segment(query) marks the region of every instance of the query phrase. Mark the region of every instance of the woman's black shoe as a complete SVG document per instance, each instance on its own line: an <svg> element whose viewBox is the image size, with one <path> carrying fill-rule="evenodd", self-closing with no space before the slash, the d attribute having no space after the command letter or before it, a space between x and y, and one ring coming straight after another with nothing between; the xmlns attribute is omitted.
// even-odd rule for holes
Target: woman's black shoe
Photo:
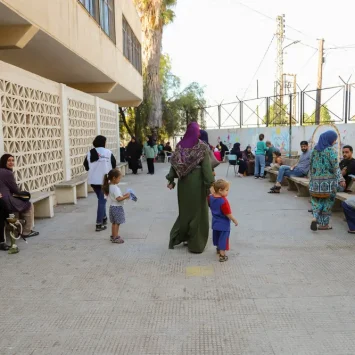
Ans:
<svg viewBox="0 0 355 355"><path fill-rule="evenodd" d="M0 243L0 250L3 251L7 251L11 248L5 243Z"/></svg>

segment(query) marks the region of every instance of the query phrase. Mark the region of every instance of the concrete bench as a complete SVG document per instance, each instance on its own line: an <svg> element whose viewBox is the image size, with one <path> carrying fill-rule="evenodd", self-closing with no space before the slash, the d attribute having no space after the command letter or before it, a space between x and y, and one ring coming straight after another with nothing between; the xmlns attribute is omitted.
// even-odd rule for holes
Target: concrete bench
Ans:
<svg viewBox="0 0 355 355"><path fill-rule="evenodd" d="M271 170L271 167L266 167L265 170L266 173L268 173L269 179L270 182L275 183L278 175L278 171L274 170ZM286 177L285 176L281 184L283 186L288 186L288 181Z"/></svg>
<svg viewBox="0 0 355 355"><path fill-rule="evenodd" d="M128 167L128 162L121 162L117 164L116 169L119 169L123 177L124 176L128 173L129 168Z"/></svg>
<svg viewBox="0 0 355 355"><path fill-rule="evenodd" d="M85 174L68 181L64 181L56 185L55 184L55 189L57 204L77 204L77 198L87 198L88 194L87 174Z"/></svg>
<svg viewBox="0 0 355 355"><path fill-rule="evenodd" d="M291 191L296 191L298 192L297 196L300 197L308 197L310 196L309 189L309 179L305 177L304 178L300 177L288 177L288 190Z"/></svg>
<svg viewBox="0 0 355 355"><path fill-rule="evenodd" d="M43 192L37 192L31 193L31 201L34 206L34 214L35 218L52 218L54 215L54 192L52 191L45 191Z"/></svg>

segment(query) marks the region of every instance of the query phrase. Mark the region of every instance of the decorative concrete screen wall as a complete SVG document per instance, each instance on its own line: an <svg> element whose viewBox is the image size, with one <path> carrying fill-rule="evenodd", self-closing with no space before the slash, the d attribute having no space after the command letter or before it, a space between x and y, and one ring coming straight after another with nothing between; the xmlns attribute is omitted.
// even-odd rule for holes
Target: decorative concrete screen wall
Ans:
<svg viewBox="0 0 355 355"><path fill-rule="evenodd" d="M119 162L119 138L118 109L117 105L73 89L61 84L55 83L0 61L0 153L10 153L15 156L16 162L15 173L17 181L23 189L33 192L53 189L55 184L64 180L69 180L84 173L83 163L85 156L92 145L92 141L97 134L104 134L108 140L107 147L112 150Z"/></svg>

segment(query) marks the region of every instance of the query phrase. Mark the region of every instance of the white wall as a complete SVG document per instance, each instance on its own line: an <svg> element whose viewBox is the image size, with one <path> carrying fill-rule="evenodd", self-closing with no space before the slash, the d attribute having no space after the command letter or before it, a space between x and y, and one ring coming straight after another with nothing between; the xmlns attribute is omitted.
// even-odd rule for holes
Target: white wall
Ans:
<svg viewBox="0 0 355 355"><path fill-rule="evenodd" d="M265 136L265 140L270 140L273 144L276 147L285 153L288 153L290 148L290 134L289 127L266 127L261 128L252 128L230 129L220 129L208 130L210 145L217 145L218 141L223 141L228 147L232 147L234 143L238 142L241 143L241 149L244 150L248 144L254 149L258 140L259 133L263 133ZM334 129L338 131L340 147L347 144L351 145L355 148L355 124L340 124L333 127L326 125L319 126L319 127L314 137L315 144L318 141L319 135L329 129ZM291 150L300 152L299 144L303 139L311 143L312 136L317 127L315 126L293 126L291 136Z"/></svg>

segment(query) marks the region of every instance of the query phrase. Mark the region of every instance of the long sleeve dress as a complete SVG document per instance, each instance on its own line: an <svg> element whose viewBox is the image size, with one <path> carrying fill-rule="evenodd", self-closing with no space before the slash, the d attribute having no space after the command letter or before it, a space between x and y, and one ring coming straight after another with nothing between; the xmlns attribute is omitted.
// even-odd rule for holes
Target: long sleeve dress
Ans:
<svg viewBox="0 0 355 355"><path fill-rule="evenodd" d="M183 242L188 242L188 248L190 252L197 253L203 253L208 240L209 230L209 221L207 197L209 193L209 189L214 180L212 172L211 164L208 152L206 152L203 161L191 172L186 176L178 180L178 200L179 214L176 221L171 230L169 248L172 249L177 245ZM169 183L173 183L174 179L178 178L175 170L172 166L169 173L166 177Z"/></svg>
<svg viewBox="0 0 355 355"><path fill-rule="evenodd" d="M328 226L339 182L342 177L339 167L338 158L336 153L333 148L330 147L320 152L316 150L313 151L311 156L310 171L310 179L309 190L312 196L311 199L312 209L314 217L319 225L324 226ZM323 195L328 197L316 197Z"/></svg>

